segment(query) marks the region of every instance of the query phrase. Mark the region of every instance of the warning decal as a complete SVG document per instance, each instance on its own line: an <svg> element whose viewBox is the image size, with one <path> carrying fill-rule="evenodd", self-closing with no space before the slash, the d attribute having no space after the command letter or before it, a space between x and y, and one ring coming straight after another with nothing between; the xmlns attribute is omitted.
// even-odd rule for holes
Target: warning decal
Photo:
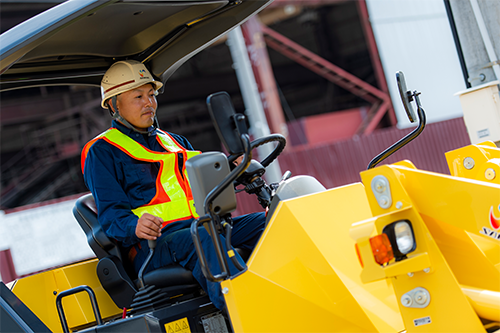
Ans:
<svg viewBox="0 0 500 333"><path fill-rule="evenodd" d="M184 318L168 323L165 324L165 329L167 333L191 333L191 332L187 318Z"/></svg>

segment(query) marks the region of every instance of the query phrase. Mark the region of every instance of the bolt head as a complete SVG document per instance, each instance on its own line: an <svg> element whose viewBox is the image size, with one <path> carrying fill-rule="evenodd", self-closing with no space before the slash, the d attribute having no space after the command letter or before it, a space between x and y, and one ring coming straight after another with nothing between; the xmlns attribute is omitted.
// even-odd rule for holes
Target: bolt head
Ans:
<svg viewBox="0 0 500 333"><path fill-rule="evenodd" d="M463 162L464 167L468 170L470 170L475 167L475 162L473 158L469 157L466 157Z"/></svg>
<svg viewBox="0 0 500 333"><path fill-rule="evenodd" d="M408 295L403 295L401 299L401 302L403 306L407 307L411 306L411 305L413 302L412 298Z"/></svg>
<svg viewBox="0 0 500 333"><path fill-rule="evenodd" d="M410 272L406 274L410 277L413 277L414 275L414 273L412 272Z"/></svg>
<svg viewBox="0 0 500 333"><path fill-rule="evenodd" d="M417 304L422 305L426 303L429 295L423 290L418 290L414 295L414 299Z"/></svg>
<svg viewBox="0 0 500 333"><path fill-rule="evenodd" d="M222 293L224 294L228 294L229 290L227 287L226 287L222 289Z"/></svg>
<svg viewBox="0 0 500 333"><path fill-rule="evenodd" d="M396 208L399 209L401 209L403 205L402 202L398 201L396 204Z"/></svg>
<svg viewBox="0 0 500 333"><path fill-rule="evenodd" d="M428 268L430 267L426 268L423 270L425 273L429 273L430 272L430 268Z"/></svg>
<svg viewBox="0 0 500 333"><path fill-rule="evenodd" d="M485 170L485 177L487 180L491 180L495 179L496 175L495 170L491 168L489 168Z"/></svg>
<svg viewBox="0 0 500 333"><path fill-rule="evenodd" d="M383 193L385 190L387 185L384 179L378 179L375 184L375 190L379 193Z"/></svg>

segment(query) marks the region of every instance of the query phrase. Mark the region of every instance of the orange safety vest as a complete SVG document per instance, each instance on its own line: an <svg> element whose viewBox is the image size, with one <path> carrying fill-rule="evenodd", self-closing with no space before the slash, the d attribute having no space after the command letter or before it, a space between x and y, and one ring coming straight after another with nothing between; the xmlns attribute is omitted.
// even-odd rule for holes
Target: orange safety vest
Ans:
<svg viewBox="0 0 500 333"><path fill-rule="evenodd" d="M158 129L156 137L159 143L167 152L158 152L148 149L115 128L111 128L87 143L82 152L82 173L84 170L86 157L91 146L98 140L102 139L119 149L134 159L149 162L159 162L160 166L159 173L156 180L156 194L150 202L131 211L139 217L146 213L161 217L164 221L162 227L168 224L176 221L199 217L194 207L194 202L188 177L184 163L182 173L179 171L177 154L183 154L184 161L200 153L199 151L191 151L187 150L178 143L168 134Z"/></svg>

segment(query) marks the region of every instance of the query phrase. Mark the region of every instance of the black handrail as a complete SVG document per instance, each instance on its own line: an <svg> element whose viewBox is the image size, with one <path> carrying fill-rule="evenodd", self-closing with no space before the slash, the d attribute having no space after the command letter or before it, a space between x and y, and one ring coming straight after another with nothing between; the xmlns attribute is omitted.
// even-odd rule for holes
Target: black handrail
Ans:
<svg viewBox="0 0 500 333"><path fill-rule="evenodd" d="M85 291L89 296L93 310L94 314L96 320L98 325L103 325L103 323L94 292L89 286L83 285L67 290L63 291L58 294L56 298L56 305L61 323L64 333L70 333L62 305L62 299L67 296L73 295L80 292Z"/></svg>

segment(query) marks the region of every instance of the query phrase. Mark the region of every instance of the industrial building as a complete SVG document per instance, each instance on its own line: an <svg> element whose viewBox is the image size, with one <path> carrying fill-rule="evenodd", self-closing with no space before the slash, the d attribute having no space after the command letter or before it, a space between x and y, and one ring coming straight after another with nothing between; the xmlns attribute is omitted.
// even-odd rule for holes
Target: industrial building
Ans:
<svg viewBox="0 0 500 333"><path fill-rule="evenodd" d="M284 134L288 137L288 149L282 157L283 169L290 169L294 173L308 170L293 163L296 154L308 153L329 145L339 145L339 140L344 140L340 147L358 142L381 129L395 130L398 122L394 109L402 108L393 92L390 96L388 85L395 85L394 78L385 74L372 24L384 23L383 19L370 19L369 8L376 16L384 3L379 1L310 0L299 1L276 0L272 5L243 25L243 31L271 131ZM80 169L80 151L85 143L109 126L110 120L106 110L99 107L100 93L97 88L60 86L7 91L1 94L1 208L7 209L86 192ZM231 95L238 113L245 110L229 49L223 38L188 61L167 81L164 93L158 97L159 107L158 116L162 128L186 136L197 150L219 150L220 146L206 109L205 99L209 94L225 90ZM61 1L1 1L1 32L55 5ZM336 186L357 180L357 175L373 156L392 142L372 140L368 139L373 147L351 150L349 155L357 161L355 166L343 177L315 174L328 186ZM344 173L337 157L330 154L329 161L320 164L328 174L336 175ZM443 3L439 3L441 14L429 13L430 20L445 19ZM422 78L408 75L409 82L421 82ZM434 170L443 172L444 161ZM427 11L434 11L436 6L427 4ZM415 14L409 10L407 24ZM455 111L450 118L460 116L460 110ZM309 157L304 162L309 165L315 158ZM400 120L400 128L409 126ZM462 88L465 84L459 81L455 84ZM416 158L403 153L404 158ZM418 19L424 23L425 15ZM437 152L454 147L447 146ZM431 118L436 111L430 110ZM416 63L417 68L425 65ZM326 155L318 151L318 156ZM398 59L403 62L410 59ZM461 75L457 67L456 74Z"/></svg>

